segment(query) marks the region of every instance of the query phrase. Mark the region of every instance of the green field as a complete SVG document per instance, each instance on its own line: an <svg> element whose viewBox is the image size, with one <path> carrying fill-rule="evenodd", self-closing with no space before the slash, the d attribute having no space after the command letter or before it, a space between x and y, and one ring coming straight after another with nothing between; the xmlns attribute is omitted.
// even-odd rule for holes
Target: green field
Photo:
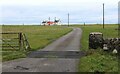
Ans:
<svg viewBox="0 0 120 74"><path fill-rule="evenodd" d="M87 55L81 58L78 67L78 71L81 72L117 72L118 70L118 60L116 56L117 55L110 54L112 53L105 52L101 49L93 50L89 50L88 47L88 41L89 33L92 32L102 32L104 36L104 38L109 38L118 37L118 31L114 29L117 29L117 25L105 25L105 29L102 28L102 25L89 25L83 26L77 25L75 26L76 25L70 27L78 27L82 29L83 31L81 42L81 49L79 50L85 51ZM21 32L25 33L27 37L29 42L32 49L30 50L32 51L36 50L41 49L47 45L63 35L64 35L72 30L72 29L67 27L61 26L3 26L2 31L5 32ZM4 52L3 55L3 61L11 60L14 59L24 57L26 57L26 52L20 51L14 51L9 52Z"/></svg>
<svg viewBox="0 0 120 74"><path fill-rule="evenodd" d="M87 56L84 57L80 59L79 67L79 71L82 72L117 72L118 70L118 60L116 56L111 54L112 53L105 52L101 49L93 50L89 50L88 47L88 43L89 33L92 32L102 32L104 37L105 38L109 38L118 37L118 31L114 29L117 29L118 26L116 25L105 25L105 29L102 28L102 25L88 25L86 26L80 26L80 27L83 31L81 42L81 43L82 48L80 49L87 52Z"/></svg>
<svg viewBox="0 0 120 74"><path fill-rule="evenodd" d="M92 26L86 25L88 26L80 26L80 27L83 31L81 42L83 46L82 46L81 50L88 50L88 45L89 33L92 32L99 32L103 33L103 37L105 38L109 38L118 37L118 30L114 30L117 29L118 26L116 25L105 25L105 26L104 30L102 25L90 25Z"/></svg>
<svg viewBox="0 0 120 74"><path fill-rule="evenodd" d="M67 28L63 26L20 26L16 25L18 26L2 26L2 32L20 32L25 33L28 39L29 43L31 47L31 51L32 51L36 50L41 49L58 38L64 35L72 30L71 28ZM3 61L5 61L14 59L18 58L27 56L25 54L26 52L20 51L16 51L12 52L14 51L7 52L7 51L3 53Z"/></svg>

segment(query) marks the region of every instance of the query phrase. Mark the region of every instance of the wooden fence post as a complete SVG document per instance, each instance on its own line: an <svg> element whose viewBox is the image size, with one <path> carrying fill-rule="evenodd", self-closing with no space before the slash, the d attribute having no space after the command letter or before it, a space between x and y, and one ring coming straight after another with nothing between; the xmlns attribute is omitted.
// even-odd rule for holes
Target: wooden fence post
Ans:
<svg viewBox="0 0 120 74"><path fill-rule="evenodd" d="M19 49L23 48L22 47L22 33L19 33Z"/></svg>

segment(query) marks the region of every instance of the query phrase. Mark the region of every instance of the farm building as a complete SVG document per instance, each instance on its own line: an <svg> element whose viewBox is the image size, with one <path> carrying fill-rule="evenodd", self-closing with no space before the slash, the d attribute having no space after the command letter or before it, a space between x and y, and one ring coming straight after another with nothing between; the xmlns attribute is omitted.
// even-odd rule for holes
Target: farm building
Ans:
<svg viewBox="0 0 120 74"><path fill-rule="evenodd" d="M48 26L53 25L60 25L61 24L60 19L58 20L54 19L56 20L52 21L44 20L42 23L42 25L50 25Z"/></svg>

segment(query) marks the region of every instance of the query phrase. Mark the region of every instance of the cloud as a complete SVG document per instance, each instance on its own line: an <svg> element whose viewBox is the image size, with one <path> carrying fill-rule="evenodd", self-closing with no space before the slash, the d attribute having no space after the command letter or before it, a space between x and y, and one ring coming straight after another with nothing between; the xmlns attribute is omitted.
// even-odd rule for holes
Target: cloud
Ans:
<svg viewBox="0 0 120 74"><path fill-rule="evenodd" d="M117 5L119 0L101 0L0 0L0 5L1 11L0 9L2 15L0 15L0 18L2 18L2 22L0 22L1 23L30 23L34 22L39 23L43 20L48 19L48 17L51 17L51 20L54 20L54 17L57 17L61 19L63 23L64 22L67 22L67 14L70 13L70 21L71 23L80 22L95 22L102 23L102 4L105 3L105 11L106 23L108 23L112 21L113 23L117 23L117 13L118 5Z"/></svg>

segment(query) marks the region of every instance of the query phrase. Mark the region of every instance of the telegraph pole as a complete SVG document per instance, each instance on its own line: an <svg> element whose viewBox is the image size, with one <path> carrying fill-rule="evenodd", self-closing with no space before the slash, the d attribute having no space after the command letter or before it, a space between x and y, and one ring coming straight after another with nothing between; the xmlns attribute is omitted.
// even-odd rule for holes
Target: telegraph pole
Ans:
<svg viewBox="0 0 120 74"><path fill-rule="evenodd" d="M120 0L118 3L118 38L120 38Z"/></svg>
<svg viewBox="0 0 120 74"><path fill-rule="evenodd" d="M49 20L50 22L50 18L49 16Z"/></svg>
<svg viewBox="0 0 120 74"><path fill-rule="evenodd" d="M118 3L118 38L120 38L120 0ZM120 59L120 51L118 49L118 59ZM118 72L120 69L120 68L118 68ZM119 66L120 66L119 62L118 65ZM120 73L120 72L119 72L119 73Z"/></svg>
<svg viewBox="0 0 120 74"><path fill-rule="evenodd" d="M103 30L104 28L104 2L103 4Z"/></svg>
<svg viewBox="0 0 120 74"><path fill-rule="evenodd" d="M84 25L85 27L85 23L84 21Z"/></svg>
<svg viewBox="0 0 120 74"><path fill-rule="evenodd" d="M50 16L49 18L49 23L50 21ZM50 22L49 25L50 27Z"/></svg>
<svg viewBox="0 0 120 74"><path fill-rule="evenodd" d="M69 12L68 14L68 28L69 26Z"/></svg>
<svg viewBox="0 0 120 74"><path fill-rule="evenodd" d="M55 19L56 21L56 16Z"/></svg>
<svg viewBox="0 0 120 74"><path fill-rule="evenodd" d="M56 16L54 20L54 25L57 25Z"/></svg>

